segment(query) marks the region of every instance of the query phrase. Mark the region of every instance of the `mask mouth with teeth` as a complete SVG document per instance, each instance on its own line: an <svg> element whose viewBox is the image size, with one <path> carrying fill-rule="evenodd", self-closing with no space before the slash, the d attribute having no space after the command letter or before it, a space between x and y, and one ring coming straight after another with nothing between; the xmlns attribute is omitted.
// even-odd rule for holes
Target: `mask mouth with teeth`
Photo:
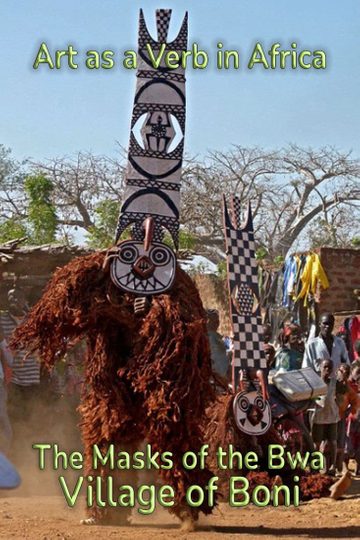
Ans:
<svg viewBox="0 0 360 540"><path fill-rule="evenodd" d="M110 272L111 278L115 285L127 292L135 293L143 295L150 295L163 293L170 289L174 281L176 266L176 261L175 256L171 249L161 243L153 242L148 250L145 249L144 243L132 240L127 240L119 245L117 255L112 262Z"/></svg>
<svg viewBox="0 0 360 540"><path fill-rule="evenodd" d="M170 248L164 244L159 242L153 242L154 223L152 218L147 218L142 225L145 230L144 241L127 240L118 245L116 250L113 254L110 270L110 276L115 285L124 291L144 295L151 295L164 293L170 289L174 281L176 268L176 259L174 254Z"/></svg>

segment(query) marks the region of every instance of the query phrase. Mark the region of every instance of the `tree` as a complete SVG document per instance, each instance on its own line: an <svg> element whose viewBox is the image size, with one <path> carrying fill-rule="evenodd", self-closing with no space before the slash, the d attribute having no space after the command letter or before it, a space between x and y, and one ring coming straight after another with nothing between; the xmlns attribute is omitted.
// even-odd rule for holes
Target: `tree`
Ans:
<svg viewBox="0 0 360 540"><path fill-rule="evenodd" d="M320 216L323 221L330 226L331 221L338 212L342 212L345 206L352 207L353 212L359 213L360 189L359 177L360 173L360 161L351 158L351 152L344 153L332 147L323 148L319 150L307 149L302 149L295 145L290 145L283 151L282 160L288 183L283 185L281 192L281 219L277 220L275 227L269 229L268 239L275 238L272 248L274 252L285 255L300 236L313 221ZM336 230L340 229L332 227L333 245L337 245ZM274 209L274 204L269 208Z"/></svg>
<svg viewBox="0 0 360 540"><path fill-rule="evenodd" d="M103 247L113 243L122 192L124 167L117 161L104 157L82 152L70 158L64 157L51 159L44 162L27 162L27 169L15 179L15 164L9 160L9 150L4 153L7 159L6 180L0 183L2 210L0 217L0 235L5 241L15 237L20 229L29 237L29 242L46 242L55 240L55 234L63 241L70 243L72 237L79 229L88 234L87 243L94 247ZM42 194L37 193L37 181L25 183L26 176L39 180L38 188ZM0 154L0 164L5 161ZM44 204L40 207L41 197Z"/></svg>
<svg viewBox="0 0 360 540"><path fill-rule="evenodd" d="M360 184L360 161L352 157L351 152L344 152L332 147L325 147L317 150L290 144L280 150L268 151L258 147L246 148L237 145L224 152L212 151L203 159L185 158L183 169L181 217L182 247L207 254L216 264L224 259L224 241L222 211L222 193L228 198L235 193L243 203L251 198L258 253L272 258L285 256L289 251L321 244L339 246L355 244L360 236L359 227L353 227L359 220ZM12 239L16 231L33 230L34 222L30 221L30 194L25 191L25 176L45 178L51 183L51 191L46 193L47 207L44 223L53 223L53 233L56 213L56 234L66 234L80 228L93 248L106 247L113 242L124 187L125 169L124 151L117 160L82 152L73 157L56 158L39 163L27 163L27 169L12 160L9 151L0 146L0 236L5 231Z"/></svg>
<svg viewBox="0 0 360 540"><path fill-rule="evenodd" d="M222 197L223 193L228 199L232 195L238 195L244 207L247 199L252 199L252 211L255 222L257 236L260 236L260 232L266 218L264 211L264 199L277 192L275 178L279 170L279 161L277 152L268 153L259 148L245 148L235 145L229 152L211 152L206 160L200 163L190 160L186 163L183 176L181 220L186 230L192 233L196 241L197 249L209 252L213 259L218 262L223 256L224 248L224 240L222 210Z"/></svg>
<svg viewBox="0 0 360 540"><path fill-rule="evenodd" d="M214 256L223 250L222 214L220 202L221 192L228 197L232 194L238 195L243 200L251 198L255 227L255 236L259 247L263 247L271 257L284 256L292 249L304 243L309 226L318 218L329 224L335 214L344 213L346 207L351 209L352 215L359 215L360 187L359 183L360 169L360 161L351 158L351 152L344 153L332 147L326 147L319 150L305 149L292 144L278 151L266 152L258 148L244 148L236 145L229 152L213 152L205 164L190 166L185 171L185 187L183 191L183 205L185 209L182 214L185 227L193 233L197 241L198 246L211 251ZM332 245L336 245L338 238L342 231L339 226L332 230Z"/></svg>
<svg viewBox="0 0 360 540"><path fill-rule="evenodd" d="M4 220L0 223L0 243L4 243L19 238L28 237L28 231L25 225L22 221L15 218L16 217L12 217Z"/></svg>
<svg viewBox="0 0 360 540"><path fill-rule="evenodd" d="M117 225L119 210L119 202L115 200L105 200L105 201L98 203L95 210L96 218L95 217L96 224L89 229L89 233L87 237L86 243L90 246L96 249L101 248L105 248L112 245L114 241L114 234Z"/></svg>
<svg viewBox="0 0 360 540"><path fill-rule="evenodd" d="M39 245L54 242L56 237L57 223L57 219L55 205L51 200L51 196L54 189L51 180L42 174L35 176L28 176L25 181L24 188L29 200L27 206L27 221L29 224L29 234L31 243Z"/></svg>
<svg viewBox="0 0 360 540"><path fill-rule="evenodd" d="M31 163L33 174L41 174L50 179L53 187L52 200L55 202L59 225L70 227L80 228L93 235L97 217L103 219L106 206L109 210L112 203L119 205L116 212L118 215L123 188L124 165L117 161L103 156L96 156L88 152L79 152L75 157L54 158L45 162ZM98 207L101 202L105 207ZM105 224L100 223L100 228Z"/></svg>
<svg viewBox="0 0 360 540"><path fill-rule="evenodd" d="M0 144L0 223L15 218L15 221L20 221L24 216L24 183L25 179L24 164L17 161L11 157L11 150Z"/></svg>

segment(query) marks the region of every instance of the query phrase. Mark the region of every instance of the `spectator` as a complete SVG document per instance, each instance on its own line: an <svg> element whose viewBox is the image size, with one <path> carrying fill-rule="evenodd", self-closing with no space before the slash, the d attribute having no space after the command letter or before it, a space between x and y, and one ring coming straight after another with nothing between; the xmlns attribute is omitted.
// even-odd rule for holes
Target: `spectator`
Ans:
<svg viewBox="0 0 360 540"><path fill-rule="evenodd" d="M360 406L356 413L350 413L347 422L347 431L348 437L346 443L346 449L345 460L348 465L350 456L354 458L356 462L355 475L360 475ZM358 405L360 405L360 360L357 360L352 363L349 379L349 383L353 390L356 392L358 400Z"/></svg>
<svg viewBox="0 0 360 540"><path fill-rule="evenodd" d="M327 386L327 395L316 398L315 405L315 410L313 418L312 435L317 452L318 451L324 452L325 444L328 443L330 450L330 455L326 470L328 475L335 476L335 468L337 452L337 424L339 420L339 410L336 401L336 379L332 377L333 367L333 363L331 359L324 359L319 360L321 377Z"/></svg>
<svg viewBox="0 0 360 540"><path fill-rule="evenodd" d="M267 372L274 368L275 360L275 348L269 343L265 344L264 345L265 356L266 360Z"/></svg>
<svg viewBox="0 0 360 540"><path fill-rule="evenodd" d="M309 339L305 348L305 352L303 360L302 367L310 367L319 374L320 370L320 365L323 359L331 358L333 364L332 377L336 380L336 369L343 363L350 364L348 355L344 341L339 337L333 335L332 333L334 326L334 316L330 313L322 313L320 320L320 332L318 337Z"/></svg>
<svg viewBox="0 0 360 540"><path fill-rule="evenodd" d="M208 336L210 344L212 365L214 371L223 378L230 379L230 363L228 354L227 354L225 342L220 334L217 330L218 330L220 322L218 309L206 309L207 316Z"/></svg>
<svg viewBox="0 0 360 540"><path fill-rule="evenodd" d="M13 358L11 353L8 349L4 333L0 326L0 404L0 452L5 455L6 455L10 447L12 432L7 409L7 390L5 376L6 368L11 366L13 362Z"/></svg>
<svg viewBox="0 0 360 540"><path fill-rule="evenodd" d="M275 356L275 370L288 371L296 370L301 368L303 356L303 335L301 327L293 323L288 323L279 334L280 347Z"/></svg>
<svg viewBox="0 0 360 540"><path fill-rule="evenodd" d="M263 325L263 336L264 344L270 344L272 339L272 329L270 324L266 323L264 324Z"/></svg>
<svg viewBox="0 0 360 540"><path fill-rule="evenodd" d="M357 339L354 344L354 354L355 360L358 359L360 359L360 339Z"/></svg>
<svg viewBox="0 0 360 540"><path fill-rule="evenodd" d="M33 356L29 356L25 359L26 351L20 351L14 356L12 370L12 378L9 387L9 414L13 430L13 440L14 446L20 450L19 442L21 438L26 436L25 431L31 429L29 421L36 403L39 398L40 370L40 366L37 360ZM5 337L9 343L12 339L15 328L22 322L27 310L27 305L25 296L22 290L18 288L8 291L8 297L9 309L0 315L0 326Z"/></svg>
<svg viewBox="0 0 360 540"><path fill-rule="evenodd" d="M358 407L358 398L356 393L349 383L350 367L348 364L342 364L337 371L336 394L336 399L339 410L340 419L337 428L337 470L339 474L343 474L344 464L346 433L346 420L349 414L356 414Z"/></svg>
<svg viewBox="0 0 360 540"><path fill-rule="evenodd" d="M340 327L338 332L337 332L336 336L341 338L344 342L347 350L350 362L354 361L354 356L353 347L350 334L349 333L346 329L345 327Z"/></svg>

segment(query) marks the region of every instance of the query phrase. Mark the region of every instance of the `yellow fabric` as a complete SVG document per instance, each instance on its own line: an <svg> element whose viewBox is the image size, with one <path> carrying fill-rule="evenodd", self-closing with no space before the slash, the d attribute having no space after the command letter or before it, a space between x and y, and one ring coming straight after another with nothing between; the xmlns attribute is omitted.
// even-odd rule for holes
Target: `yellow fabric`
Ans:
<svg viewBox="0 0 360 540"><path fill-rule="evenodd" d="M313 253L307 257L307 260L301 277L302 287L301 291L296 300L298 300L304 296L304 306L307 306L307 301L309 293L315 294L316 292L317 282L319 281L323 289L325 289L329 287L328 279L322 266L318 254Z"/></svg>
<svg viewBox="0 0 360 540"><path fill-rule="evenodd" d="M314 258L313 266L312 279L312 286L311 291L315 294L316 291L317 281L320 281L320 283L323 289L325 289L329 287L329 282L324 270L322 266L318 255L317 254L313 254Z"/></svg>

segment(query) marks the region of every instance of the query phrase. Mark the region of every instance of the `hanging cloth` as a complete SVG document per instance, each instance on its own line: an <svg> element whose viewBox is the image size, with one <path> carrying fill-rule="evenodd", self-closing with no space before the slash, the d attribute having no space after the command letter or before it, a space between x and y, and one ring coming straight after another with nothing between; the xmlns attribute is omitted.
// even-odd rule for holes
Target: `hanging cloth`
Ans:
<svg viewBox="0 0 360 540"><path fill-rule="evenodd" d="M302 287L301 291L296 300L299 300L300 298L304 298L304 306L307 306L307 302L309 293L315 294L316 292L317 284L319 281L323 289L325 289L329 287L328 279L322 266L318 255L312 252L307 258L305 267L303 272L301 276Z"/></svg>
<svg viewBox="0 0 360 540"><path fill-rule="evenodd" d="M297 270L297 259L293 256L286 260L284 274L283 295L283 299L282 304L284 307L288 307L290 298L289 297L293 291L296 278Z"/></svg>

